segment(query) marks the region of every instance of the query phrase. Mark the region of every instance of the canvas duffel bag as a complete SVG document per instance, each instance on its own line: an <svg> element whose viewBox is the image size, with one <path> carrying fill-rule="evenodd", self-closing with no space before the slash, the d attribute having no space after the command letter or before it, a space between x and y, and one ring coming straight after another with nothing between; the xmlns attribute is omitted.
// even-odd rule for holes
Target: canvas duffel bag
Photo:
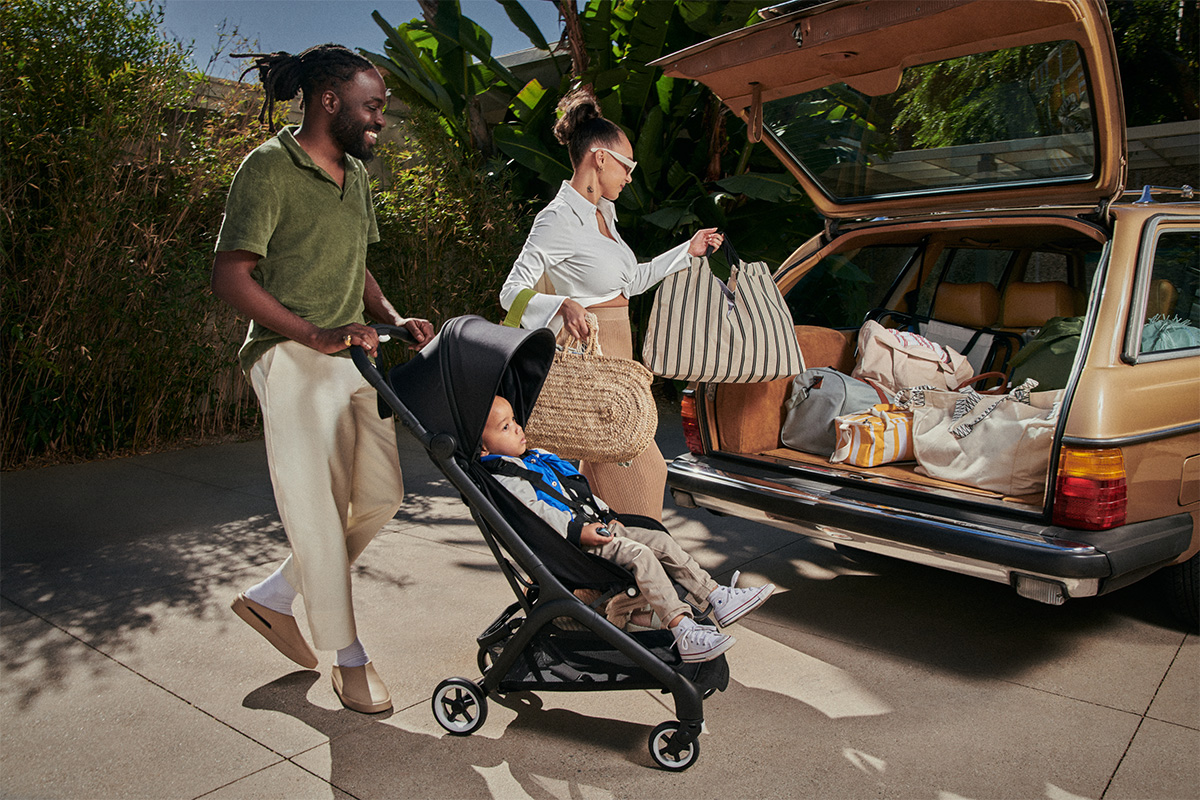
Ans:
<svg viewBox="0 0 1200 800"><path fill-rule="evenodd" d="M835 451L837 443L836 418L864 411L881 402L888 402L887 395L869 383L854 378L829 367L821 367L806 370L794 378L791 393L786 403L787 412L781 431L781 440L786 447L828 457Z"/></svg>

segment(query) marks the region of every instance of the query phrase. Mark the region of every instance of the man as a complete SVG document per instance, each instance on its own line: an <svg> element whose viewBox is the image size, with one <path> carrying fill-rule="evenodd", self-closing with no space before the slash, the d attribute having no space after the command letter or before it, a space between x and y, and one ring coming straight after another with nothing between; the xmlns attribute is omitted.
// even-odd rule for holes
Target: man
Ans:
<svg viewBox="0 0 1200 800"><path fill-rule="evenodd" d="M356 634L349 567L401 504L403 487L392 423L379 417L375 393L347 356L351 344L375 355L380 339L363 317L408 328L421 348L434 334L428 320L400 318L364 263L367 245L379 240L364 162L370 158L384 120L387 93L382 78L369 62L343 46L321 45L296 56L284 53L257 56L256 64L266 92L265 112L302 91L303 124L286 129L251 153L241 165L231 186L211 276L213 292L252 321L238 359L255 389L263 414L268 459L277 505L293 552L274 574L235 598L232 610L284 654L307 669L319 664L296 622L291 609L297 592L302 595L315 648L337 651L331 680L343 705L368 714L391 709L390 695Z"/></svg>

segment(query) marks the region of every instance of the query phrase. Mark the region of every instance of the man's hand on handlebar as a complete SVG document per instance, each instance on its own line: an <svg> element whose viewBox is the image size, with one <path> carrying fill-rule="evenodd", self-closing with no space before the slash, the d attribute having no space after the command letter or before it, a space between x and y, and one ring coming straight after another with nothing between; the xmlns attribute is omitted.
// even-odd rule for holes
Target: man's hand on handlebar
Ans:
<svg viewBox="0 0 1200 800"><path fill-rule="evenodd" d="M419 351L433 339L434 332L432 324L427 320L419 318L409 318L402 321L402 326L407 329L412 336L413 341L409 346L413 349Z"/></svg>

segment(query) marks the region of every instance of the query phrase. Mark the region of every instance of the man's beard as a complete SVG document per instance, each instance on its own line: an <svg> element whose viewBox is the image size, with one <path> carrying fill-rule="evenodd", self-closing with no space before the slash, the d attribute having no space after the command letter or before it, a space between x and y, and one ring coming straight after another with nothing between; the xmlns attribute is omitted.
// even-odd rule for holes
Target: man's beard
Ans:
<svg viewBox="0 0 1200 800"><path fill-rule="evenodd" d="M369 161L374 157L373 146L366 143L365 133L370 130L378 132L378 128L372 125L356 123L345 109L339 109L331 123L330 131L334 139L345 152L364 162Z"/></svg>

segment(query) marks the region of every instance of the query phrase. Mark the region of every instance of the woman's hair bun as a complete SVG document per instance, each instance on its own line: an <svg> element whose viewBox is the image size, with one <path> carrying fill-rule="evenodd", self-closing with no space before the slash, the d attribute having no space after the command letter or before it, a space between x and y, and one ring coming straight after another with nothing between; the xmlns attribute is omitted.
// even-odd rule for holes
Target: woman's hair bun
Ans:
<svg viewBox="0 0 1200 800"><path fill-rule="evenodd" d="M604 118L598 101L590 86L581 86L570 92L561 99L557 107L560 115L552 130L557 142L567 146L573 167L578 167L583 161L593 144L613 146L622 138L622 131L617 125Z"/></svg>
<svg viewBox="0 0 1200 800"><path fill-rule="evenodd" d="M576 131L583 125L590 121L603 118L598 101L590 87L584 86L572 90L559 101L557 108L560 115L553 128L553 132L559 144L568 145Z"/></svg>

